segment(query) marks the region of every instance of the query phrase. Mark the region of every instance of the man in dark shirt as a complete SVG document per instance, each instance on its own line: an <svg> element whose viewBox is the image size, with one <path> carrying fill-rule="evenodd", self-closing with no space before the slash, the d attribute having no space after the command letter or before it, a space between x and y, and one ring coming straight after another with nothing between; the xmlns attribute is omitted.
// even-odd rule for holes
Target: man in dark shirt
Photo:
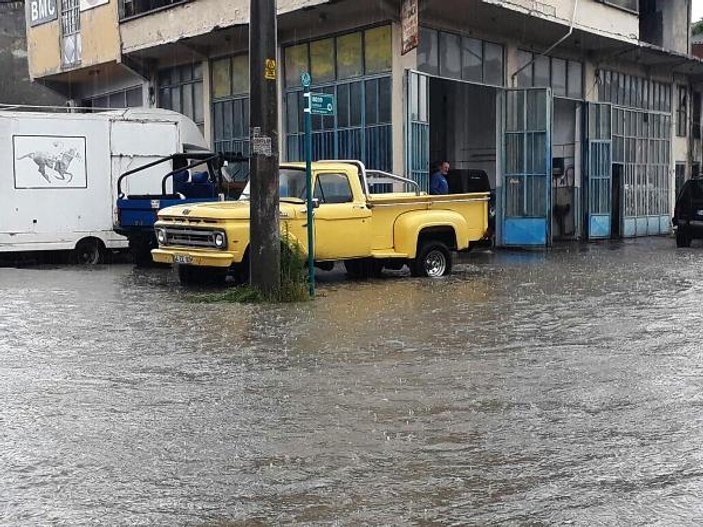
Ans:
<svg viewBox="0 0 703 527"><path fill-rule="evenodd" d="M437 171L430 176L430 194L435 195L446 195L449 191L446 176L450 168L450 164L446 161L442 161L439 165Z"/></svg>

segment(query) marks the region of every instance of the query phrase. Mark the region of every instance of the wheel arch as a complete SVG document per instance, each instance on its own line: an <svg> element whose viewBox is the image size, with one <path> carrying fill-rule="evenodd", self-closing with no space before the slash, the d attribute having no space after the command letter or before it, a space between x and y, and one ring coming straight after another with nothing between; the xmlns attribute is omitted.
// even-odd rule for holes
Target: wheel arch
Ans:
<svg viewBox="0 0 703 527"><path fill-rule="evenodd" d="M452 250L463 250L469 247L468 224L465 218L457 212L444 210L436 211L429 210L420 212L416 211L399 216L394 225L394 243L396 251L407 254L409 258L414 258L417 254L420 244L429 239L436 239L443 242Z"/></svg>

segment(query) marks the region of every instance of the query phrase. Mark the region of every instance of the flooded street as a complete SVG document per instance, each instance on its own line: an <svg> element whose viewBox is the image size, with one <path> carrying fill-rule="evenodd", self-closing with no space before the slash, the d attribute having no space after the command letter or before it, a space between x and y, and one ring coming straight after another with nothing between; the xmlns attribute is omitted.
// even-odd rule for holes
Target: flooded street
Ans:
<svg viewBox="0 0 703 527"><path fill-rule="evenodd" d="M620 243L563 247L547 253L498 252L469 255L450 278L433 280L393 276L366 282L345 281L338 273L321 273L317 301L296 305L228 305L195 303L196 293L182 290L169 270L137 270L125 264L86 269L69 266L0 269L0 525L477 525L699 525L703 509L703 327L703 247L676 251L671 237Z"/></svg>

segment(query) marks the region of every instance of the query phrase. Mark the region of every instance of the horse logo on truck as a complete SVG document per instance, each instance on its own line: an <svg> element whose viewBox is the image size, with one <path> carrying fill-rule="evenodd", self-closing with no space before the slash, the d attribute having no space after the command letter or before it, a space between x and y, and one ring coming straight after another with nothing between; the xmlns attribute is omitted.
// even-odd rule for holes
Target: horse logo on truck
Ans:
<svg viewBox="0 0 703 527"><path fill-rule="evenodd" d="M85 163L80 162L85 159L85 138L78 137L32 136L14 136L15 178L15 188L59 187L70 188L86 188Z"/></svg>

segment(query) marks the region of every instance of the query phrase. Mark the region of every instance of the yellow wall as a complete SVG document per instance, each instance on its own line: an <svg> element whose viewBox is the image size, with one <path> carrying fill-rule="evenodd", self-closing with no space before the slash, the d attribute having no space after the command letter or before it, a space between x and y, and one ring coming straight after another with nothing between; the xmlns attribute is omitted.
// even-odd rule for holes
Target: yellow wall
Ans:
<svg viewBox="0 0 703 527"><path fill-rule="evenodd" d="M108 4L81 12L82 67L108 62L120 60L120 40L117 20L118 16L117 0L111 0Z"/></svg>
<svg viewBox="0 0 703 527"><path fill-rule="evenodd" d="M56 21L32 28L28 28L27 35L28 58L30 77L33 79L59 72L61 63L59 29L59 23Z"/></svg>
<svg viewBox="0 0 703 527"><path fill-rule="evenodd" d="M118 61L120 57L120 42L117 9L117 0L110 0L109 3L80 13L82 51L81 64L76 67L67 69L80 69L103 63ZM63 72L61 54L60 19L42 25L27 28L28 56L30 75L32 79L44 77Z"/></svg>

